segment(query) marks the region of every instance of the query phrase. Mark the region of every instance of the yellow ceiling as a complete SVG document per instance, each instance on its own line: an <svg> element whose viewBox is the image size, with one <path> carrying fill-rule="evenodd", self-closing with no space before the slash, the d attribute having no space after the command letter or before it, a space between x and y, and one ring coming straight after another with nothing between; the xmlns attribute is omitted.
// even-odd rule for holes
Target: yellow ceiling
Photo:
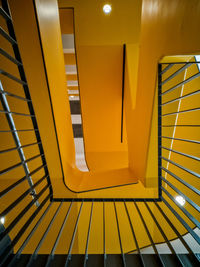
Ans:
<svg viewBox="0 0 200 267"><path fill-rule="evenodd" d="M88 0L81 1L73 0L65 1L67 0L58 0L59 7L74 7L75 20L76 40L77 45L119 45L125 43L136 43L139 41L140 31L141 7L142 5L142 0L113 0L108 2L103 0L94 1ZM112 5L112 11L109 15L105 15L102 9L105 3L108 3Z"/></svg>

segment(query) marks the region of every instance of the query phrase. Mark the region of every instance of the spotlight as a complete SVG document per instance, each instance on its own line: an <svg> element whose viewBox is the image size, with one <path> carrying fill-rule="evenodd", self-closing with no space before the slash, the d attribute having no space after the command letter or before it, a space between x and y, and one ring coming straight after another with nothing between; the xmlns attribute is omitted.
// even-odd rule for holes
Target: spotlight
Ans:
<svg viewBox="0 0 200 267"><path fill-rule="evenodd" d="M111 12L112 8L110 4L105 4L103 7L103 11L105 14L109 14Z"/></svg>

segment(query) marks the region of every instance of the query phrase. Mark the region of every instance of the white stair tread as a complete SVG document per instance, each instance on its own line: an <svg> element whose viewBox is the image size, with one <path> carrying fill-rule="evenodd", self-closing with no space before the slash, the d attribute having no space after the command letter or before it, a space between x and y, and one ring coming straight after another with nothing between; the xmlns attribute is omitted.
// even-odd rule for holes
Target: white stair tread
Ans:
<svg viewBox="0 0 200 267"><path fill-rule="evenodd" d="M66 74L77 74L77 69L76 65L65 65L65 68Z"/></svg>
<svg viewBox="0 0 200 267"><path fill-rule="evenodd" d="M68 80L67 82L67 86L73 87L77 87L78 85L78 81L77 80L73 81L74 80Z"/></svg>
<svg viewBox="0 0 200 267"><path fill-rule="evenodd" d="M62 39L63 49L72 49L76 48L74 46L74 34L62 34Z"/></svg>
<svg viewBox="0 0 200 267"><path fill-rule="evenodd" d="M82 124L81 115L77 114L75 115L74 113L72 116L71 114L72 124Z"/></svg>
<svg viewBox="0 0 200 267"><path fill-rule="evenodd" d="M71 96L70 94L69 99L71 101L75 101L80 100L80 97L78 96L72 96L74 95Z"/></svg>
<svg viewBox="0 0 200 267"><path fill-rule="evenodd" d="M68 90L68 94L70 95L71 94L79 94L79 90Z"/></svg>

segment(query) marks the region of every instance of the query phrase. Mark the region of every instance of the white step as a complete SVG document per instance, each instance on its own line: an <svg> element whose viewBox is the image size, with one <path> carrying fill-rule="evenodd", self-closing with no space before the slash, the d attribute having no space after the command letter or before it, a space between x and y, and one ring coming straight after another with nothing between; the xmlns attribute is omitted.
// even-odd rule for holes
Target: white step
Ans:
<svg viewBox="0 0 200 267"><path fill-rule="evenodd" d="M65 65L65 70L66 74L71 75L77 74L77 69L76 65Z"/></svg>

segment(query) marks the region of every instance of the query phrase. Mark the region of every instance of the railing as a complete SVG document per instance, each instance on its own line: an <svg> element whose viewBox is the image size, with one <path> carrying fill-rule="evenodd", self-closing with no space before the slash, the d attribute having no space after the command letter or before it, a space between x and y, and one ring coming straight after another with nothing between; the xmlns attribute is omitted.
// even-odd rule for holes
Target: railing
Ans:
<svg viewBox="0 0 200 267"><path fill-rule="evenodd" d="M154 260L157 266L193 266L197 266L197 256L193 250L192 242L189 237L189 242L181 235L179 230L171 218L174 216L174 212L170 213L162 203L138 203L134 200L133 203L122 203L108 202L96 203L82 202L77 205L72 202L68 203L64 202L57 203L53 202L49 203L43 210L31 228L27 231L26 236L17 248L14 257L10 257L10 265L15 264L20 265L23 259L25 266L36 266L42 254L46 254L42 266L49 266L56 263L58 258L56 253L57 249L62 260L62 266L91 266L95 256L100 262L100 266L112 266L110 263L116 260L120 266L132 266L131 264L139 262L139 266L148 266L148 260ZM139 237L142 236L150 245L152 249L150 253L154 254L152 259L141 247L143 240ZM179 240L178 244L169 240L169 229L173 231ZM160 250L160 246L156 241L156 235L161 235L161 239L166 245L164 251ZM77 235L82 241L79 248L80 253L74 253L75 242L77 242ZM28 255L24 261L24 253L27 254L26 247L32 245L32 253ZM98 253L93 254L95 250L93 247L96 243L94 242L98 242ZM97 228L103 238L95 239L100 235L96 233ZM47 253L39 252L44 250L45 246L48 246ZM127 245L131 246L133 250L127 252ZM167 264L172 257L172 265ZM78 228L82 229L82 233L78 233ZM193 265L187 265L187 262L192 262ZM181 244L184 248L180 253ZM78 265L75 265L79 256ZM48 236L54 237L49 240ZM152 229L150 225L156 226ZM73 224L70 222L73 217ZM35 243L36 236L38 241ZM138 254L129 254L134 252ZM45 228L42 227L44 222ZM98 258L96 254L100 254ZM112 243L111 238L115 243ZM78 209L75 213L76 207ZM61 243L62 247L58 244Z"/></svg>
<svg viewBox="0 0 200 267"><path fill-rule="evenodd" d="M159 103L159 174L161 182L161 199L165 204L174 214L199 244L200 238L195 233L192 227L199 227L199 214L200 210L199 203L199 196L200 192L199 188L200 152L199 146L200 142L200 92L199 88L200 84L200 72L193 56L190 62L163 64L159 65L158 85ZM192 223L190 227L180 214L184 214ZM177 211L171 206L175 204L178 208Z"/></svg>
<svg viewBox="0 0 200 267"><path fill-rule="evenodd" d="M0 91L1 109L1 131L1 164L3 168L0 172L1 193L0 191L1 207L0 214L1 222L6 221L0 233L0 266L37 266L40 260L41 266L49 266L61 262L61 266L158 266L198 266L200 246L199 227L199 192L199 167L200 121L199 110L200 96L199 83L200 74L195 62L159 64L158 71L158 99L159 161L159 198L151 201L134 199L127 201L115 199L94 199L90 201L82 199L63 199L57 200L53 199L53 194L42 144L28 86L14 33L12 22L7 1L3 0L0 14L5 22L5 27L0 30L1 35L4 40L3 44L11 43L11 49L0 49L1 56L7 60L3 67L14 65L18 68L14 71L1 70L1 87ZM146 254L149 248L151 255Z"/></svg>
<svg viewBox="0 0 200 267"><path fill-rule="evenodd" d="M2 7L0 7L0 13L2 21L0 30L1 38L1 47L0 52L1 56L0 85L0 121L1 149L0 147L1 165L0 175L1 181L1 189L0 194L1 204L1 212L0 214L1 222L5 222L6 226L0 234L1 250L1 258L0 263L4 262L15 245L20 239L22 235L34 218L42 208L52 197L52 189L49 177L48 170L40 136L36 119L24 71L13 27L12 19L10 15L9 7L7 1L2 1ZM4 242L10 234L22 222L21 227L11 243L6 247ZM26 221L24 224L24 217L26 217ZM34 209L34 203L36 206Z"/></svg>

